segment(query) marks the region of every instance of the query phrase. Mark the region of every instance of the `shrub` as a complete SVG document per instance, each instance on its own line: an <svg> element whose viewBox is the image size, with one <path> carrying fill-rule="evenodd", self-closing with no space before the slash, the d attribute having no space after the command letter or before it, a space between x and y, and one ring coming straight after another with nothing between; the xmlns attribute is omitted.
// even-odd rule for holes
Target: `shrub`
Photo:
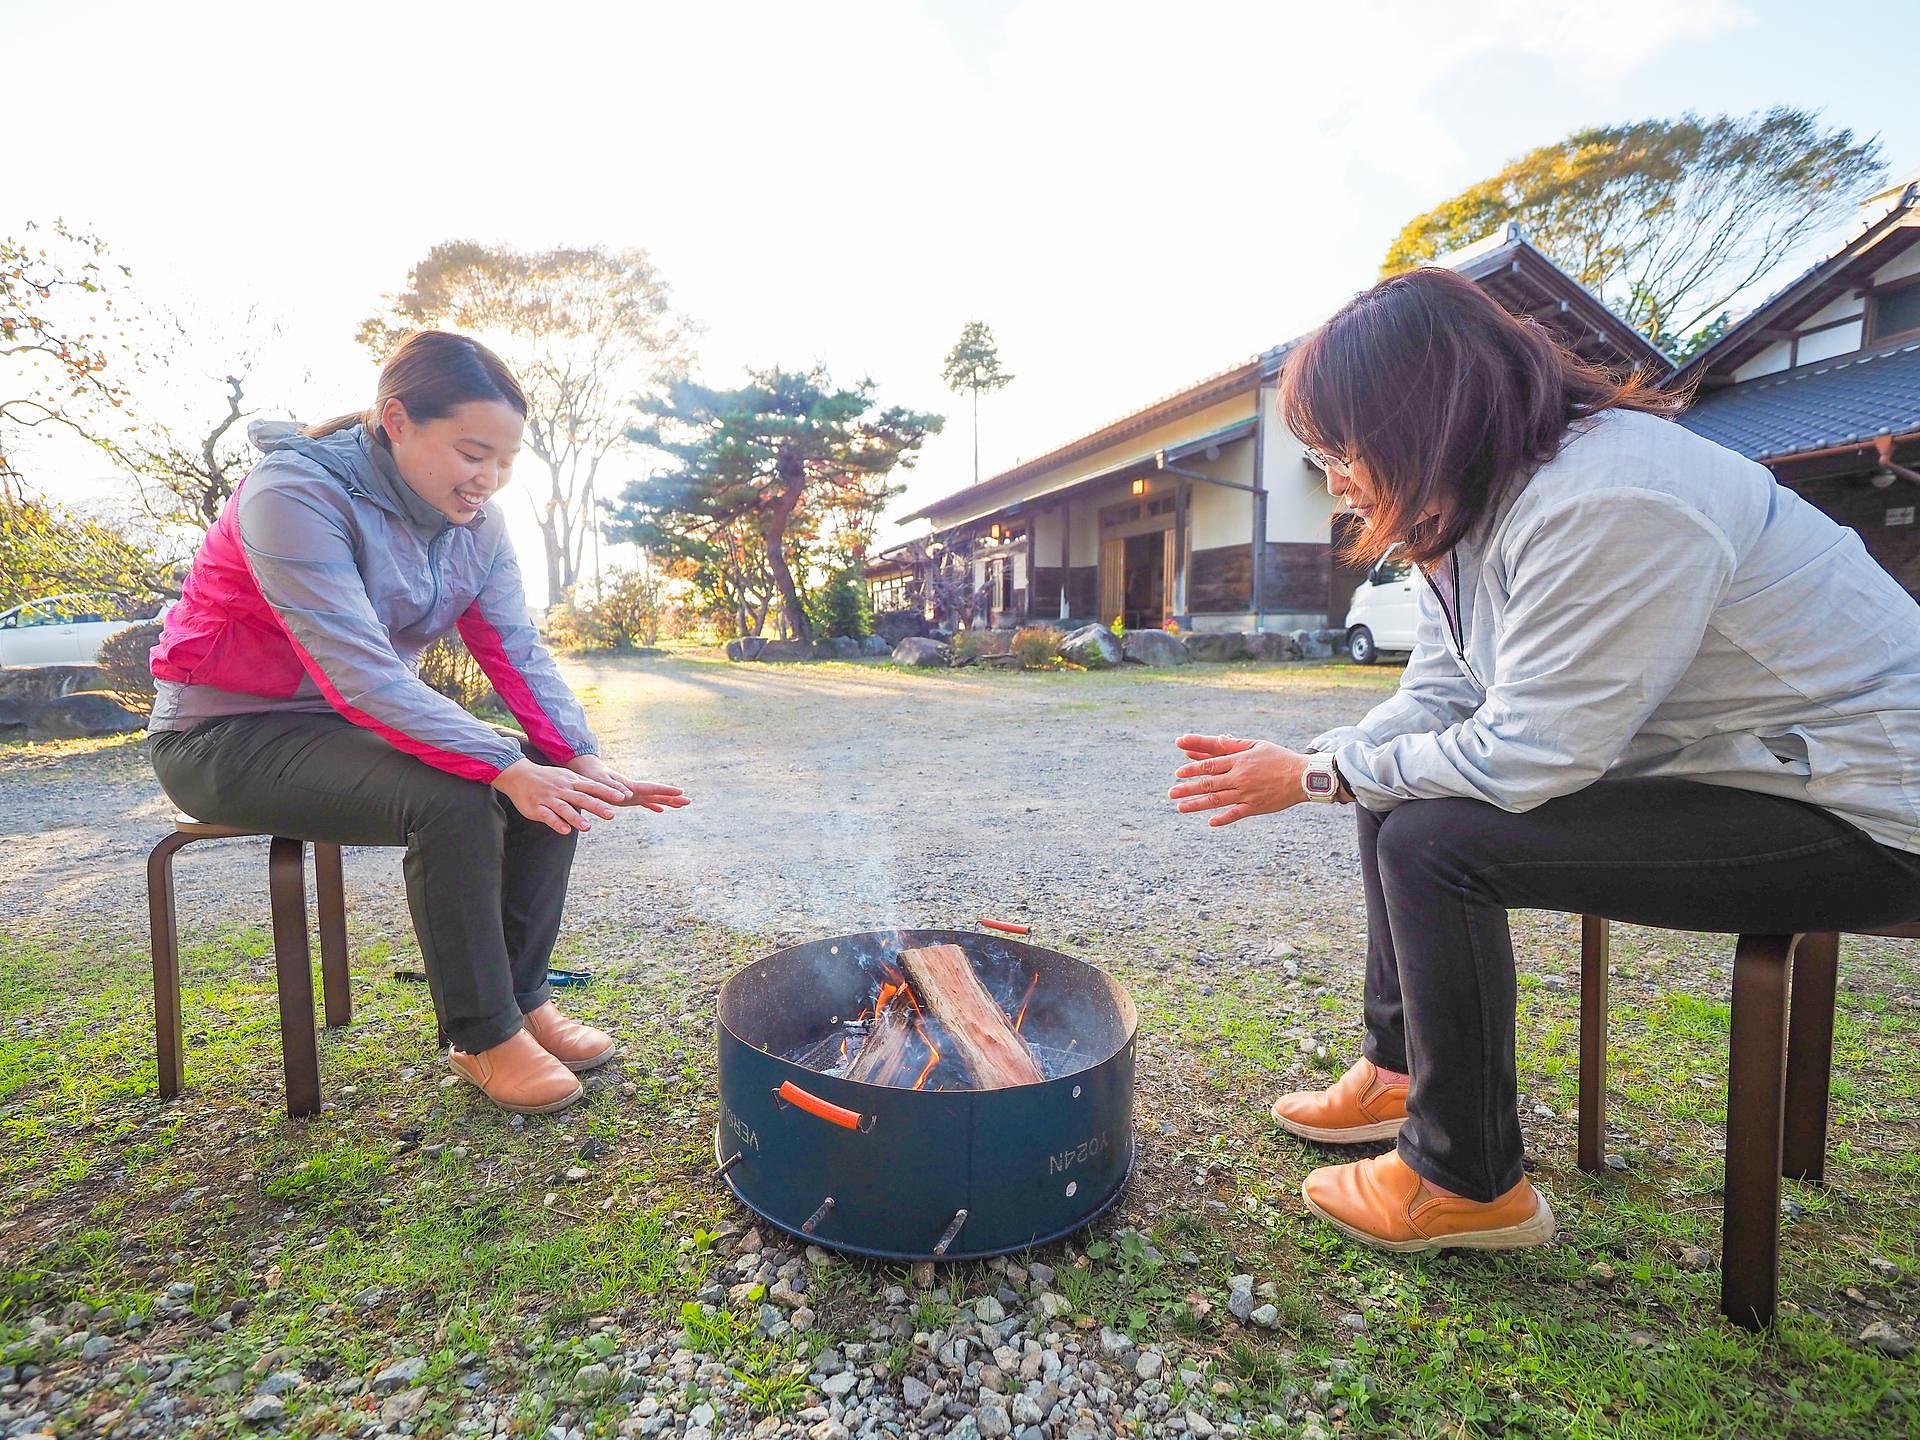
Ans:
<svg viewBox="0 0 1920 1440"><path fill-rule="evenodd" d="M1026 626L1016 631L1010 643L1011 652L1023 669L1034 670L1053 668L1058 659L1060 642L1064 639L1063 633L1053 626L1043 624Z"/></svg>
<svg viewBox="0 0 1920 1440"><path fill-rule="evenodd" d="M634 650L653 646L659 637L664 607L658 580L646 571L622 571L612 586L597 600L581 604L559 603L548 608L544 634L549 645L559 651Z"/></svg>
<svg viewBox="0 0 1920 1440"><path fill-rule="evenodd" d="M470 711L476 711L492 697L491 686L480 667L456 633L449 633L429 645L421 654L418 670L420 678L433 689Z"/></svg>
<svg viewBox="0 0 1920 1440"><path fill-rule="evenodd" d="M149 710L155 698L155 686L150 667L150 651L157 642L163 627L157 621L132 626L109 637L100 647L94 662L104 677L101 687L130 709L138 711Z"/></svg>
<svg viewBox="0 0 1920 1440"><path fill-rule="evenodd" d="M1127 632L1123 615L1116 615L1108 627L1109 631L1118 639L1124 640Z"/></svg>
<svg viewBox="0 0 1920 1440"><path fill-rule="evenodd" d="M845 637L862 640L872 632L872 615L865 579L856 567L848 567L836 572L806 599L805 608L817 638Z"/></svg>
<svg viewBox="0 0 1920 1440"><path fill-rule="evenodd" d="M955 634L951 643L951 664L956 667L972 663L982 657L987 651L987 641L983 632L976 630L965 630Z"/></svg>

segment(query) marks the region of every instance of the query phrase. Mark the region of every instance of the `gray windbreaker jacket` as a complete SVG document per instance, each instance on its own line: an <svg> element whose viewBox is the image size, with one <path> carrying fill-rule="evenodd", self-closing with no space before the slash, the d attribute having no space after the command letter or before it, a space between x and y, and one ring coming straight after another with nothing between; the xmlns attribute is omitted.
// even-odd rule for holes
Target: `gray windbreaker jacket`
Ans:
<svg viewBox="0 0 1920 1440"><path fill-rule="evenodd" d="M152 659L158 693L150 729L184 729L217 716L285 709L338 712L430 764L469 779L488 781L522 757L518 742L427 686L415 671L422 650L455 627L503 701L537 747L556 764L597 748L580 706L559 675L530 621L519 570L501 518L493 506L459 527L422 501L402 480L389 453L360 425L314 440L287 423L255 422L248 434L266 455L250 472L201 546L180 602L172 607Z"/></svg>
<svg viewBox="0 0 1920 1440"><path fill-rule="evenodd" d="M1481 532L1438 566L1421 590L1417 646L1398 691L1358 723L1322 734L1309 748L1331 751L1358 801L1380 811L1414 798L1467 796L1519 813L1604 778L1671 776L1784 796L1820 805L1887 845L1920 853L1920 607L1867 552L1860 538L1776 482L1765 468L1659 417L1611 410L1583 423Z"/></svg>

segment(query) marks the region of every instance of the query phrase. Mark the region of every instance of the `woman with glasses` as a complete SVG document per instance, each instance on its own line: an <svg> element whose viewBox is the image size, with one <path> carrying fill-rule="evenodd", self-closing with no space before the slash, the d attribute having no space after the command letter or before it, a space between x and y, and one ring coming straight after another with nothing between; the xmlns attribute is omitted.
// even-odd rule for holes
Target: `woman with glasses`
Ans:
<svg viewBox="0 0 1920 1440"><path fill-rule="evenodd" d="M1422 576L1417 645L1397 692L1361 719L1294 750L1273 742L1188 734L1171 798L1217 827L1307 802L1355 803L1368 928L1363 1055L1331 1088L1282 1096L1271 1110L1281 1128L1316 1143L1396 1140L1388 1154L1313 1170L1302 1186L1308 1208L1355 1240L1391 1251L1534 1246L1554 1235L1552 1209L1525 1177L1515 1080L1515 972L1506 912L1533 907L1677 929L1785 933L1879 927L1920 916L1920 611L1859 540L1753 463L1673 423L1682 399L1592 368L1450 270L1398 275L1353 300L1293 353L1281 386L1282 414L1362 526L1350 558L1371 564L1397 543Z"/></svg>

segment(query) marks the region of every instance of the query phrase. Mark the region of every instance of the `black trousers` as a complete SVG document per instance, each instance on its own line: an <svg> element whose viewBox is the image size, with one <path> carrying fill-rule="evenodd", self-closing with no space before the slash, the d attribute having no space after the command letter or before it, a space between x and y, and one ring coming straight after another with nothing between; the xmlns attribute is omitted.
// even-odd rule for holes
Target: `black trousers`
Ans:
<svg viewBox="0 0 1920 1440"><path fill-rule="evenodd" d="M1415 1172L1443 1188L1483 1201L1498 1197L1522 1178L1523 1154L1516 1100L1515 1041L1516 984L1507 910L1525 908L1592 914L1619 921L1683 930L1782 934L1865 928L1907 922L1920 915L1920 855L1888 847L1823 809L1797 801L1681 780L1604 781L1517 815L1479 801L1449 798L1410 801L1383 815L1356 806L1369 929L1364 1051L1376 1064L1412 1076L1398 1152Z"/></svg>
<svg viewBox="0 0 1920 1440"><path fill-rule="evenodd" d="M155 733L149 744L150 759L167 794L181 810L203 821L241 826L300 839L351 845L405 846L404 873L409 904L435 1008L452 1043L470 1054L503 1042L521 1028L523 1015L548 999L547 966L560 924L577 837L522 818L506 798L486 784L453 776L399 751L372 732L334 714L267 713L214 719L187 731ZM546 759L523 744L530 759Z"/></svg>

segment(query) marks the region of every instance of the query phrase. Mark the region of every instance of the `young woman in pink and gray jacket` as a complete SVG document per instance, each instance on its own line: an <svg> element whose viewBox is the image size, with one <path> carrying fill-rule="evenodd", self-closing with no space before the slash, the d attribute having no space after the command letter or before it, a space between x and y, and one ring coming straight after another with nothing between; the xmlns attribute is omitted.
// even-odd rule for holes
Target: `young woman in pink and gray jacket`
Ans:
<svg viewBox="0 0 1920 1440"><path fill-rule="evenodd" d="M662 812L689 803L678 787L635 781L605 764L583 714L531 625L519 570L492 497L509 481L528 407L518 382L495 354L467 337L431 331L410 336L385 363L373 409L309 429L256 423L250 435L264 452L208 534L151 658L158 693L150 725L150 759L170 799L197 819L332 843L402 846L409 904L453 1070L507 1110L555 1112L581 1097L578 1076L614 1057L613 1038L565 1017L550 1000L546 978L578 835L627 806ZM414 668L427 644L456 629L526 736L491 727L428 686Z"/></svg>

